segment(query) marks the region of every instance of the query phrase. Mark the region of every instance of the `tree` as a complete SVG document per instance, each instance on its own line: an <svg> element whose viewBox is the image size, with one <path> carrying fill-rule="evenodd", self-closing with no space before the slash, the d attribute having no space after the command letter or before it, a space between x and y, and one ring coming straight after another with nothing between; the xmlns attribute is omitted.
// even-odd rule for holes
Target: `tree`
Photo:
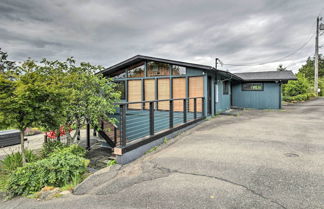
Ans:
<svg viewBox="0 0 324 209"><path fill-rule="evenodd" d="M53 102L62 95L60 91L53 90L42 73L39 72L38 67L33 60L28 60L22 64L22 66L18 67L13 70L8 68L0 73L0 111L1 119L0 124L3 126L12 127L20 130L21 153L22 155L23 163L25 163L24 138L24 133L27 127L37 126L37 127L44 123L45 119L49 120L53 119L50 114L59 107L58 103Z"/></svg>
<svg viewBox="0 0 324 209"><path fill-rule="evenodd" d="M69 132L72 127L76 127L76 134L85 122L87 122L94 126L99 127L100 120L115 122L111 115L115 113L116 109L114 103L120 99L120 92L115 91L116 84L111 79L107 79L97 72L101 70L102 66L94 66L88 63L82 63L76 66L74 58L68 58L65 62L42 60L41 64L37 65L33 60L27 60L19 67L14 66L9 68L7 64L0 73L0 126L18 128L21 132L21 149L24 162L24 132L27 127L37 127L42 128L47 131L52 130L59 132L62 126L66 129L68 140L68 144L72 142L76 135L72 137Z"/></svg>
<svg viewBox="0 0 324 209"><path fill-rule="evenodd" d="M283 67L283 66L284 65L280 64L277 69L277 71L286 71L287 69L287 67Z"/></svg>
<svg viewBox="0 0 324 209"><path fill-rule="evenodd" d="M15 63L15 62L7 60L8 55L7 53L2 51L0 47L0 73L2 73L9 70L14 70L16 68Z"/></svg>
<svg viewBox="0 0 324 209"><path fill-rule="evenodd" d="M305 65L302 66L299 70L300 73L304 74L307 79L312 82L314 81L314 59L313 59L309 57L308 58ZM319 78L324 77L324 59L323 55L319 55Z"/></svg>
<svg viewBox="0 0 324 209"><path fill-rule="evenodd" d="M103 120L115 123L115 119L110 116L115 113L116 109L114 103L120 100L120 92L116 91L116 84L110 80L97 73L103 69L102 67L83 62L77 65L73 58L68 58L65 62L55 61L49 61L44 59L40 68L43 73L49 77L55 78L55 85L58 85L61 90L64 91L66 96L63 99L65 104L62 111L60 111L64 119L59 126L54 129L59 131L61 125L64 127L67 137L67 144L73 143L77 133L82 126L86 123L90 123L93 127L100 127L100 121ZM73 136L70 135L70 130L73 126L76 130Z"/></svg>

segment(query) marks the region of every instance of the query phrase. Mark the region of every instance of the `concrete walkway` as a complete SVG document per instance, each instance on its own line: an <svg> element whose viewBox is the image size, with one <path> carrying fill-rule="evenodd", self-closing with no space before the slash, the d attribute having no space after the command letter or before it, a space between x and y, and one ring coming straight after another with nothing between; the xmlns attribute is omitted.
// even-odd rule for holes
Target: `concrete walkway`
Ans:
<svg viewBox="0 0 324 209"><path fill-rule="evenodd" d="M244 111L238 116L219 116L203 123L161 146L158 150L143 157L132 163L122 167L117 166L110 169L105 169L87 179L76 191L76 195L70 195L50 201L39 201L22 198L16 199L0 204L0 208L41 208L48 209L67 208L90 209L103 208L237 208L272 208L308 209L324 208L324 98L290 106L286 106L284 110L276 111L262 111L252 110Z"/></svg>

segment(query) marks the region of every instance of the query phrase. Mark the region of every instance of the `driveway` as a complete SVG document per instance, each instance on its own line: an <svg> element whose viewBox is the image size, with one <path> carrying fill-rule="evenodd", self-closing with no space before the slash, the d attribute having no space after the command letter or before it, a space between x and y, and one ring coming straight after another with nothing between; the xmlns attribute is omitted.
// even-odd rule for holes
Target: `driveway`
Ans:
<svg viewBox="0 0 324 209"><path fill-rule="evenodd" d="M163 145L156 151L146 155L136 161L121 168L117 166L102 171L86 180L76 191L77 195L70 195L50 201L39 201L20 198L0 204L0 208L67 208L196 208L276 208L307 209L324 208L324 98L285 107L282 111L266 111L250 110L244 111L238 116L219 116L201 124Z"/></svg>

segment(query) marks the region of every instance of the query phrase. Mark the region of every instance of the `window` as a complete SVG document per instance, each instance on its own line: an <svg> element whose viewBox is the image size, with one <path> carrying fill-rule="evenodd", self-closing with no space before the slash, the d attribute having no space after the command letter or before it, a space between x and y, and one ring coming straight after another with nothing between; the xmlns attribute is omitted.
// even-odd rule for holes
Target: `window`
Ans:
<svg viewBox="0 0 324 209"><path fill-rule="evenodd" d="M172 65L172 75L185 75L186 73L186 67L179 66L175 65Z"/></svg>
<svg viewBox="0 0 324 209"><path fill-rule="evenodd" d="M128 69L128 77L131 78L144 77L144 75L145 63L143 62L141 62L137 64L132 66Z"/></svg>
<svg viewBox="0 0 324 209"><path fill-rule="evenodd" d="M264 88L263 83L243 83L242 86L242 91L263 91Z"/></svg>
<svg viewBox="0 0 324 209"><path fill-rule="evenodd" d="M118 81L114 82L118 85L116 85L116 90L120 92L121 92L121 99L124 100L125 100L125 81Z"/></svg>
<svg viewBox="0 0 324 209"><path fill-rule="evenodd" d="M148 62L147 65L147 77L163 76L167 76L170 75L170 71L169 64L162 63L156 62Z"/></svg>
<svg viewBox="0 0 324 209"><path fill-rule="evenodd" d="M126 78L126 74L125 70L121 70L123 71L119 71L113 74L111 77L115 79L119 79Z"/></svg>
<svg viewBox="0 0 324 209"><path fill-rule="evenodd" d="M228 95L229 93L229 81L223 81L223 93L224 95Z"/></svg>

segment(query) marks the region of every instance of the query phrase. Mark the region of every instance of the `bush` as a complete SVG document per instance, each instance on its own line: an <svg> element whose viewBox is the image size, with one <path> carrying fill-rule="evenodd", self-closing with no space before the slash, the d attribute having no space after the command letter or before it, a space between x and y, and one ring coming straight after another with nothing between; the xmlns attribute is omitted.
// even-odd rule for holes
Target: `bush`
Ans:
<svg viewBox="0 0 324 209"><path fill-rule="evenodd" d="M311 92L311 87L309 82L305 77L304 75L299 73L298 75L297 73L297 80L290 81L286 84L283 87L283 95L287 97L291 97L299 95L306 94Z"/></svg>
<svg viewBox="0 0 324 209"><path fill-rule="evenodd" d="M3 170L9 173L15 170L19 167L22 167L23 165L22 160L22 156L20 152L16 152L8 155L2 160L0 162L1 162L1 166ZM33 162L37 160L39 158L30 150L25 150L25 154L26 162Z"/></svg>
<svg viewBox="0 0 324 209"><path fill-rule="evenodd" d="M85 157L86 153L86 150L82 147L78 145L74 144L72 145L71 145L60 150L61 153L71 153L77 156L81 157Z"/></svg>
<svg viewBox="0 0 324 209"><path fill-rule="evenodd" d="M59 151L56 151L47 158L31 163L29 163L24 166L19 168L10 175L9 180L7 186L7 191L10 197L21 195L28 195L41 190L44 186L48 186L61 187L74 182L76 178L80 178L86 172L86 168L89 164L89 160L74 154L70 150L79 154L81 153L81 149L71 148L71 147L65 148Z"/></svg>
<svg viewBox="0 0 324 209"><path fill-rule="evenodd" d="M321 77L319 80L319 87L321 91L320 90L319 96L324 96L324 77Z"/></svg>
<svg viewBox="0 0 324 209"><path fill-rule="evenodd" d="M82 147L78 145L75 144L68 146L59 141L55 141L57 140L53 141L48 141L48 142L43 144L43 147L41 152L42 158L44 158L48 157L54 153L57 152L66 152L74 154L80 157L84 157L86 153L86 150Z"/></svg>
<svg viewBox="0 0 324 209"><path fill-rule="evenodd" d="M68 146L66 146L66 145L59 141L55 140L51 140L43 144L43 146L41 152L41 157L44 158L48 157L48 156L56 150L60 150Z"/></svg>
<svg viewBox="0 0 324 209"><path fill-rule="evenodd" d="M284 101L289 102L296 102L305 101L310 99L316 96L314 93L305 93L307 94L302 94L294 96L284 96L283 99Z"/></svg>

